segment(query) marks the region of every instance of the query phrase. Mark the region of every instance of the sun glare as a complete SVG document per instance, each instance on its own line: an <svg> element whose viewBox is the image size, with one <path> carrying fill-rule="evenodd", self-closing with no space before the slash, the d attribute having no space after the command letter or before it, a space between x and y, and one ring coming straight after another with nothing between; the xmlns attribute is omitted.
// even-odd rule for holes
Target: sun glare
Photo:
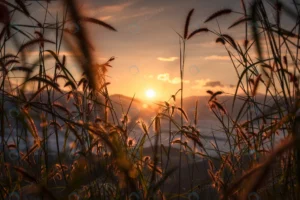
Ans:
<svg viewBox="0 0 300 200"><path fill-rule="evenodd" d="M146 92L146 95L147 97L152 99L153 98L156 96L156 92L152 89L148 89Z"/></svg>

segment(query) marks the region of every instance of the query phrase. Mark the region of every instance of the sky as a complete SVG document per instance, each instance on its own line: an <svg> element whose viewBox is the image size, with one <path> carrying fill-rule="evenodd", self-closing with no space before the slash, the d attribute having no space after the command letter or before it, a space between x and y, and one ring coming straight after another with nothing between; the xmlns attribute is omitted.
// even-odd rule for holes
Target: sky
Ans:
<svg viewBox="0 0 300 200"><path fill-rule="evenodd" d="M96 52L96 60L99 64L103 63L113 56L116 58L111 64L113 68L109 68L107 81L111 83L108 87L111 94L122 94L128 96L135 96L142 99L147 99L146 94L149 89L154 90L156 99L166 100L180 89L179 52L179 38L176 32L183 34L186 16L191 9L195 9L190 26L190 32L199 28L206 28L231 35L237 41L241 44L244 38L244 26L228 29L231 24L243 15L240 0L87 0L78 1L79 9L84 15L102 20L116 28L118 32L113 32L101 27L93 25L88 27L88 32ZM217 37L211 33L202 33L187 41L186 50L186 58L184 80L184 97L191 96L205 95L207 90L220 91L233 93L238 79L225 47L215 42ZM236 12L227 16L223 16L208 23L204 23L205 19L213 13L224 8L229 8ZM49 4L49 14L46 20L53 22L57 13L61 13L61 8L58 1ZM38 16L43 16L45 3L32 1L31 12ZM72 54L67 61L72 71L76 73L79 79L80 72L77 67L72 67ZM25 23L23 18L15 16L15 23ZM69 56L67 48L62 48L63 53ZM71 22L66 25L72 28L77 27ZM247 5L251 1L245 1ZM49 38L53 37L50 33Z"/></svg>
<svg viewBox="0 0 300 200"><path fill-rule="evenodd" d="M163 1L155 0L138 0L134 1L124 0L114 0L112 1L102 1L102 5L96 1L88 1L90 2L82 7L90 11L91 4L95 11L89 12L93 17L105 19L117 29L118 33L112 33L108 31L101 32L102 37L99 37L100 51L104 57L115 56L116 58L113 64L113 68L109 70L111 84L110 89L111 93L120 93L123 89L129 97L135 94L138 97L143 98L146 90L152 88L156 93L158 98L166 99L176 92L180 88L179 53L179 40L177 32L182 34L187 14L193 7L195 9L190 28L194 30L201 27L216 28L216 23L204 24L204 20L211 14L216 11L225 8L231 4L231 9L240 10L240 2L237 0L226 1L214 0L210 1L204 0L167 0ZM231 91L230 86L236 84L235 72L230 63L230 61L224 48L214 42L216 37L205 32L189 41L188 40L184 80L184 96L192 96L203 95L207 89L212 88L203 86L214 86L214 90L221 89ZM227 29L230 16L218 21Z"/></svg>

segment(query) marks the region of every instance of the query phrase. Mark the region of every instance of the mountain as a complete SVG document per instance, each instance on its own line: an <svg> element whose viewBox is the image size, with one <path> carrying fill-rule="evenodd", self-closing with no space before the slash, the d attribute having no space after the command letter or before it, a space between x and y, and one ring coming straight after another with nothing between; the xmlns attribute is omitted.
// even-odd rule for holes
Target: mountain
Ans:
<svg viewBox="0 0 300 200"><path fill-rule="evenodd" d="M158 112L162 110L166 106L166 102L160 101L147 102L142 100L121 95L110 95L110 101L107 105L112 108L109 113L108 120L111 122L118 120L119 124L128 111L129 124L128 124L129 136L137 140L141 137L144 133L138 121L143 120L149 126ZM220 124L214 114L210 110L208 104L209 96L192 96L184 98L183 110L186 112L189 121L184 121L185 124L194 123L195 104L198 100L198 116L197 127L203 137L208 139L202 143L207 143L215 137L220 142L220 146L226 148L223 143L226 139L224 133L220 132ZM24 137L24 131L15 131L17 126L19 130L22 130L23 124L16 120L16 115L20 114L20 108L26 104L19 101L19 99L5 96L4 101L4 111L7 115L7 119L11 123L5 123L5 131L8 139L12 140L12 136L17 136ZM73 120L80 119L78 116L84 113L79 113L75 106L83 105L79 102L85 102L83 94L78 92L73 94L74 98L68 100L67 95L63 95L58 93L53 93L56 105L54 111L67 119L68 115L67 112L72 113ZM30 106L29 113L33 120L39 134L42 138L43 127L41 125L41 113L39 109L49 109L49 106L46 91L40 93L41 98L37 97L33 99L34 105ZM234 108L230 109L233 103L233 96L221 96L217 99L226 109L235 118L243 105L243 101L239 99L236 100ZM94 121L96 117L104 121L104 106L105 102L103 97L96 96L97 102L94 112L85 113L86 120ZM165 146L169 146L169 138L170 134L169 127L169 119L161 118L162 142ZM59 132L59 145L61 148L64 144L66 129L65 121L56 117L56 121L63 127ZM154 138L151 138L154 135L153 126L149 130L149 137L152 139L146 141L145 146L148 147L154 142ZM180 124L180 112L177 108L173 116L176 123ZM172 122L171 127L173 136L172 140L176 139L180 136L173 132L178 130ZM56 138L54 133L48 138L50 143L53 143L53 147L56 147ZM69 134L67 144L73 141L76 137L72 134ZM180 101L175 102L171 101L169 105L180 106ZM53 121L53 116L48 113L47 118L48 122ZM48 132L53 132L55 127L47 125ZM263 95L256 97L258 102L263 102ZM32 97L33 93L26 93L26 98L29 99ZM212 134L212 130L216 130L214 137Z"/></svg>

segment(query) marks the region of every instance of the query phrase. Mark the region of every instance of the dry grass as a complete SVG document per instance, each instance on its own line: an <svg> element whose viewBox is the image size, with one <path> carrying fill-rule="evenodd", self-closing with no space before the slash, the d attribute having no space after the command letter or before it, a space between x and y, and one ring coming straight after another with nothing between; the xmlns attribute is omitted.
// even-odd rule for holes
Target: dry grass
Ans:
<svg viewBox="0 0 300 200"><path fill-rule="evenodd" d="M1 119L0 184L0 199L9 199L17 196L41 199L190 199L200 197L200 199L249 199L249 196L259 196L263 199L300 199L299 188L300 179L299 118L299 63L298 53L300 28L298 7L292 10L283 3L264 4L261 0L256 0L249 7L241 0L243 13L225 9L216 12L207 18L206 23L225 15L236 13L243 15L228 28L232 29L245 25L245 41L241 44L230 35L214 31L210 28L189 29L194 9L188 13L183 31L183 35L179 34L180 56L180 74L183 81L186 59L186 42L203 33L207 33L217 38L216 43L221 43L231 60L238 77L232 108L226 107L218 98L225 93L221 91L207 91L209 97L208 107L214 114L226 136L229 150L225 152L220 149L213 133L211 144L217 156L212 157L203 143L203 136L197 128L198 116L198 101L191 120L184 109L182 80L180 89L169 100L165 101L149 125L140 120L131 119L129 114L134 98L120 120L107 88L106 75L114 60L114 56L102 65L94 62L93 43L87 35L86 23L91 23L111 31L117 31L113 26L102 21L85 16L80 13L74 1L66 0L61 2L63 13L55 13L55 22L51 24L45 22L51 1L45 2L45 19L36 19L30 15L27 3L18 0L14 2L0 1L0 20L2 27L0 38L1 66L0 103ZM68 56L60 54L62 44L72 49L83 74L77 82L66 63ZM34 21L36 25L13 25L12 20L15 12ZM295 24L293 30L286 30L281 21L282 12L290 15ZM169 146L165 147L162 143L162 121L168 123ZM138 122L143 132L138 139L131 137L131 130ZM39 58L29 64L28 48L38 50ZM236 116L232 116L229 111L235 107L237 100L244 101ZM71 21L79 22L77 31L70 31L64 27ZM150 143L151 156L144 154L144 145L147 139ZM273 9L275 16L275 20L270 19L265 7ZM13 81L16 74L23 76L22 82L18 85ZM49 149L51 138L55 138L55 153ZM13 54L6 52L12 45L18 50ZM47 39L48 32L56 35L53 40ZM173 144L180 144L179 152L173 149ZM258 94L262 90L263 101L258 101ZM204 162L198 163L195 158L200 155ZM201 183L197 182L197 177L204 177L205 181ZM64 138L63 146L58 143L60 137ZM275 142L279 135L283 136L281 142ZM152 126L155 134L152 139L150 135ZM55 62L53 67L48 64L49 59ZM178 155L178 164L171 160ZM202 194L206 188L212 189L208 193ZM200 172L196 170L199 165L203 165ZM176 114L180 114L180 120L176 120ZM257 58L250 53L256 51ZM26 38L21 44L19 38ZM189 146L188 141L192 141L193 146ZM249 24L253 30L248 31ZM176 104L179 98L180 106Z"/></svg>

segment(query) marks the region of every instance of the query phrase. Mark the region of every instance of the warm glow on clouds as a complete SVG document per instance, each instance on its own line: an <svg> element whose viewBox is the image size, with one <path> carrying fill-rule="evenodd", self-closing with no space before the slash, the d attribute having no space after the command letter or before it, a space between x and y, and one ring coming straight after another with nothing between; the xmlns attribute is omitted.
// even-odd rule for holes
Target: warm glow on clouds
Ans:
<svg viewBox="0 0 300 200"><path fill-rule="evenodd" d="M106 11L104 12L118 12L122 11L126 8L130 6L135 2L133 1L127 1L127 2L119 4L113 5L109 5L101 7L100 12L102 11L102 12Z"/></svg>
<svg viewBox="0 0 300 200"><path fill-rule="evenodd" d="M180 56L177 32L183 34L185 18L190 8L195 8L195 15L192 20L190 26L190 31L195 30L202 26L203 20L215 10L213 9L207 9L212 3L208 1L201 1L202 7L197 8L199 1L196 0L189 2L188 7L186 1L176 0L171 4L167 1L121 0L117 0L113 1L109 0L102 1L90 0L78 1L78 8L82 11L82 15L104 21L117 29L117 32L111 32L100 26L89 23L86 27L94 49L92 54L95 63L101 64L106 62L111 56L115 56L116 59L112 62L107 75L107 81L112 82L109 86L112 94L121 94L130 96L134 94L141 98L145 98L144 92L148 88L154 89L159 94L163 98L180 88L179 63ZM236 80L236 76L228 55L224 46L215 42L215 36L211 34L200 34L187 42L184 82L186 89L184 95L189 96L194 95L195 90L205 90L210 89L214 90L230 88L230 84L235 84ZM78 73L76 77L80 78L82 73L78 66L73 64L77 62L76 56L80 56L75 50L73 53L70 49L65 47L63 42L62 50L61 48L58 59L62 59L63 55L67 56L66 63L67 68L74 71L74 73ZM54 1L49 7L49 11L53 17L47 17L47 23L51 21L55 23L55 18L56 14L62 14L62 7L60 3ZM26 55L31 56L32 61L39 56L38 45L34 45L26 50ZM243 42L243 37L236 37L239 33L229 33L237 40L234 40L242 46ZM55 36L55 31L45 35L45 39L54 40ZM77 22L66 23L67 28L72 29ZM45 10L37 5L35 10L42 14ZM18 24L26 24L19 17L14 20ZM210 23L208 28L218 28L214 24ZM164 93L161 95L159 88L164 87ZM220 1L220 5L226 5L229 3ZM70 34L66 35L66 40L71 39ZM53 67L53 62L49 62L49 66ZM51 44L46 44L52 48ZM228 28L227 24L223 26Z"/></svg>
<svg viewBox="0 0 300 200"><path fill-rule="evenodd" d="M180 58L176 57L166 57L168 58L161 57L156 58L160 61L168 62L172 62Z"/></svg>
<svg viewBox="0 0 300 200"><path fill-rule="evenodd" d="M100 17L100 20L104 21L112 18L112 16L102 16L104 17Z"/></svg>
<svg viewBox="0 0 300 200"><path fill-rule="evenodd" d="M226 85L224 84L220 81L215 81L208 79L199 79L194 81L195 85L194 84L191 88L199 92L203 95L205 95L207 90L219 91L223 91L229 93L234 93L236 88L234 87L236 86L229 84L231 85Z"/></svg>
<svg viewBox="0 0 300 200"><path fill-rule="evenodd" d="M172 79L170 79L170 75L167 73L163 73L165 74L159 74L157 77L158 80L171 83L172 84L179 84L181 81L180 77L175 77ZM184 83L190 83L190 81L188 80L183 80Z"/></svg>
<svg viewBox="0 0 300 200"><path fill-rule="evenodd" d="M230 57L229 56L225 56L211 55L213 56L208 56L203 59L208 60L214 60L229 61L230 59Z"/></svg>
<svg viewBox="0 0 300 200"><path fill-rule="evenodd" d="M229 87L227 88L232 88L235 86L231 85L225 85L219 81L213 81L209 79L201 79L199 80L195 80L196 85L192 86L193 89L198 89L207 88L205 89L214 88L224 88Z"/></svg>

